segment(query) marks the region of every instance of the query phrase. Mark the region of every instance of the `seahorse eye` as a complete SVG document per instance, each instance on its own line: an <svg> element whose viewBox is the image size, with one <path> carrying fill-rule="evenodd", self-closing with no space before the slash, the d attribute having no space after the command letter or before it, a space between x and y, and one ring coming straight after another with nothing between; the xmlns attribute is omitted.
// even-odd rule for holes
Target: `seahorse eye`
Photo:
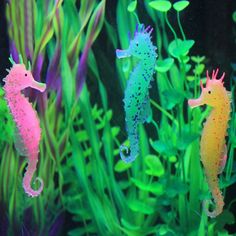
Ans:
<svg viewBox="0 0 236 236"><path fill-rule="evenodd" d="M25 73L25 76L27 76L27 73Z"/></svg>
<svg viewBox="0 0 236 236"><path fill-rule="evenodd" d="M211 94L211 91L208 91L208 94Z"/></svg>

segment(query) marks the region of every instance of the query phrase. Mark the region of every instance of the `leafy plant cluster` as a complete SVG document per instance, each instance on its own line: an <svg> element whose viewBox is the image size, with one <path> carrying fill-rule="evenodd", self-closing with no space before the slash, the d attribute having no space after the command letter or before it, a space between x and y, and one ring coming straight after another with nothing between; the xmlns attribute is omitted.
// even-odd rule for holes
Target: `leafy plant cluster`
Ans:
<svg viewBox="0 0 236 236"><path fill-rule="evenodd" d="M42 96L30 90L26 92L32 101L37 101L42 130L42 138L37 175L45 181L45 189L39 198L28 198L23 191L21 185L22 177L26 164L25 158L19 157L14 148L14 125L3 97L4 93L0 91L1 134L0 141L1 156L0 161L0 206L2 214L0 216L0 233L6 231L9 235L27 231L31 235L57 235L65 233L72 235L214 235L230 235L224 228L226 224L233 224L235 219L231 211L232 202L226 204L224 212L215 219L208 219L201 208L202 200L210 197L200 162L199 151L199 140L203 122L209 113L209 109L201 108L189 109L186 100L200 95L199 80L206 81L204 74L206 64L205 56L195 56L190 53L195 41L186 38L181 22L181 14L189 5L189 1L180 1L173 4L169 1L144 1L143 5L149 16L148 20L154 28L153 41L158 47L158 60L156 66L156 73L151 95L151 102L153 113L147 125L139 127L141 153L134 163L128 165L119 159L120 140L123 140L121 122L116 123L112 103L107 95L109 90L104 81L112 83L115 78L101 76L104 64L116 74L120 86L117 90L125 90L126 82L135 64L132 59L116 60L116 65L112 64L102 50L94 51L92 47L100 32L103 25L113 52L117 47L127 48L129 44L128 32L134 32L137 22L146 20L138 17L138 1L117 0L116 15L117 23L115 27L106 19L106 0L80 1L78 6L74 0L60 1L35 1L11 0L6 6L11 52L16 62L20 53L26 63L30 60L34 77L47 83L47 92ZM236 118L233 105L232 117L230 123L228 145L228 162L220 181L220 187L226 196L226 188L234 183L236 179L234 164ZM100 100L98 104L91 103L93 95L86 83L86 76L97 84ZM179 29L174 29L169 19L168 14L175 14ZM234 96L235 85L232 79L231 85L232 96ZM68 227L61 227L68 217L69 221Z"/></svg>

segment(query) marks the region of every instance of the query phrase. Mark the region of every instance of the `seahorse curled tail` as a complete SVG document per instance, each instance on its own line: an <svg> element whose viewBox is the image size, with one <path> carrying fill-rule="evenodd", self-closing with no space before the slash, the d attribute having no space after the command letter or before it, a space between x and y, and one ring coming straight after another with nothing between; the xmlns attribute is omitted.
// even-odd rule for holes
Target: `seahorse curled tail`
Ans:
<svg viewBox="0 0 236 236"><path fill-rule="evenodd" d="M210 205L208 204L213 202L211 200L207 200L203 201L203 208L206 213L209 217L214 218L218 215L222 213L224 205L223 195L218 187L214 187L214 189L212 191L212 195L214 200L215 208L213 211L209 211L208 207L206 207Z"/></svg>
<svg viewBox="0 0 236 236"><path fill-rule="evenodd" d="M128 125L127 130L128 134L130 143L130 154L129 152L129 148L123 144L120 147L120 156L123 161L127 163L130 163L134 161L139 154L139 138L137 126L137 122L130 127Z"/></svg>
<svg viewBox="0 0 236 236"><path fill-rule="evenodd" d="M32 189L31 184L32 179L36 169L37 163L37 158L31 158L29 159L28 160L28 164L26 172L23 179L23 187L25 191L29 196L33 197L37 197L42 192L44 184L41 178L37 177L34 182L39 181L40 183L40 187L36 190Z"/></svg>

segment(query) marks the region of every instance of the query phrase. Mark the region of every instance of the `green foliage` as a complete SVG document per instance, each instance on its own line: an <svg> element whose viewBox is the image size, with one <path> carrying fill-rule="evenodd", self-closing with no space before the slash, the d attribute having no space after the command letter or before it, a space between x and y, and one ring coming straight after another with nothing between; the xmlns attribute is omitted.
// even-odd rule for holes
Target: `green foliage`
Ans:
<svg viewBox="0 0 236 236"><path fill-rule="evenodd" d="M165 0L159 0L155 1L149 2L150 7L154 8L154 9L159 11L162 12L166 12L170 10L171 6L172 6L170 2Z"/></svg>
<svg viewBox="0 0 236 236"><path fill-rule="evenodd" d="M179 12L183 10L189 5L189 1L181 0L183 1L179 1L173 4L173 8L177 11Z"/></svg>
<svg viewBox="0 0 236 236"><path fill-rule="evenodd" d="M167 58L163 60L159 60L158 59L157 64L155 68L158 72L166 72L170 69L174 62L174 59L172 58Z"/></svg>
<svg viewBox="0 0 236 236"><path fill-rule="evenodd" d="M137 4L137 0L131 2L130 3L127 8L128 11L130 12L134 12L136 8Z"/></svg>

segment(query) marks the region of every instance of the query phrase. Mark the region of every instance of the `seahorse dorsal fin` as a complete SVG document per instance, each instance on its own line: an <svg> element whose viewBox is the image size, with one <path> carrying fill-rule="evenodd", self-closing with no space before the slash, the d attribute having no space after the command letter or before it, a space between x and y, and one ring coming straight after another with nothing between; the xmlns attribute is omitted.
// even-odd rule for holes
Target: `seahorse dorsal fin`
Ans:
<svg viewBox="0 0 236 236"><path fill-rule="evenodd" d="M19 155L23 156L27 156L27 151L24 144L21 136L19 132L18 128L15 128L15 134L14 141L15 147L17 151L19 154Z"/></svg>
<svg viewBox="0 0 236 236"><path fill-rule="evenodd" d="M228 91L227 90L227 94L231 101L232 95L232 93Z"/></svg>

